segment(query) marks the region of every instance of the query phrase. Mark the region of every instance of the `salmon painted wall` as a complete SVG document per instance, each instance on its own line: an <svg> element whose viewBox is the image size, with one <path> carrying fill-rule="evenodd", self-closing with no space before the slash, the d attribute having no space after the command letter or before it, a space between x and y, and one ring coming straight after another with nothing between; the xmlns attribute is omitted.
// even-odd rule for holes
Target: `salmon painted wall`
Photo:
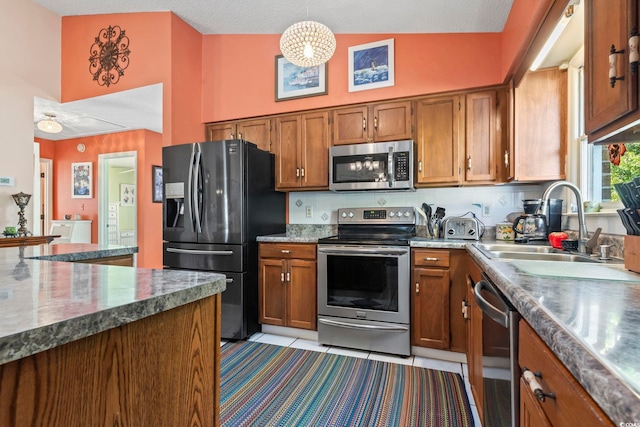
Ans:
<svg viewBox="0 0 640 427"><path fill-rule="evenodd" d="M34 137L34 141L40 143L40 158L49 159L54 159L55 153L55 142L50 140Z"/></svg>
<svg viewBox="0 0 640 427"><path fill-rule="evenodd" d="M161 268L162 253L161 244L161 221L162 215L161 204L152 203L152 186L151 165L161 165L161 134L143 130L132 131L58 141L54 142L54 157L53 178L54 196L53 219L62 219L65 214L81 214L83 219L92 219L92 243L98 243L98 199L96 195L99 180L98 157L101 154L133 151L137 151L137 179L136 186L140 196L137 203L138 243L139 248L138 267ZM71 165L75 162L92 162L92 188L94 197L87 199L75 199L71 197ZM75 149L80 142L86 146L85 151L81 153Z"/></svg>
<svg viewBox="0 0 640 427"><path fill-rule="evenodd" d="M203 44L203 121L208 122L348 104L491 85L502 83L503 77L501 69L501 35L497 33L471 33L467 34L338 34L336 52L328 63L328 95L278 102L274 101L275 56L279 54L279 35L204 35ZM381 40L394 38L395 56L395 87L348 93L348 47Z"/></svg>
<svg viewBox="0 0 640 427"><path fill-rule="evenodd" d="M149 13L138 13L70 16L62 18L62 70L61 101L66 102L98 96L163 82L163 136L162 145L172 145L174 136L178 142L200 140L205 133L201 120L201 50L202 35L170 12ZM99 86L89 71L90 48L100 31L110 26L118 26L125 31L129 41L129 65L118 82L109 86Z"/></svg>
<svg viewBox="0 0 640 427"><path fill-rule="evenodd" d="M515 0L502 33L502 71L505 76L514 69L522 58L541 21L544 17L551 3L551 0Z"/></svg>
<svg viewBox="0 0 640 427"><path fill-rule="evenodd" d="M171 46L171 90L169 102L171 106L171 115L170 132L172 145L204 140L204 128L202 121L202 35L175 15L172 15L171 24L172 31Z"/></svg>

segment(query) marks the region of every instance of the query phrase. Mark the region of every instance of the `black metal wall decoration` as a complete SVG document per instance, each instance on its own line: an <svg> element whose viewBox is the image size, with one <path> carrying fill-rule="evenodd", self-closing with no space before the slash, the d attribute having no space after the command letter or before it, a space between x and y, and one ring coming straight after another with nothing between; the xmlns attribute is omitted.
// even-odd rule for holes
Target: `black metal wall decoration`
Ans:
<svg viewBox="0 0 640 427"><path fill-rule="evenodd" d="M125 31L118 26L108 26L110 27L101 29L90 49L90 72L93 76L93 80L97 82L100 86L109 86L118 82L120 77L124 75L124 71L129 65L129 55L131 52L129 48L129 38L126 36Z"/></svg>

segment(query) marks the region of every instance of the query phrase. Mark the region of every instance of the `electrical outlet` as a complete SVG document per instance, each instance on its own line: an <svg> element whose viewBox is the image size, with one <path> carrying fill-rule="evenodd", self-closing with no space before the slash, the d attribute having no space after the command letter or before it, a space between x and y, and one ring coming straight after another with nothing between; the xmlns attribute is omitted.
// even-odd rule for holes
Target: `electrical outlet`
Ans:
<svg viewBox="0 0 640 427"><path fill-rule="evenodd" d="M305 205L305 214L306 218L312 218L313 214L313 209L311 205L307 205L306 207Z"/></svg>
<svg viewBox="0 0 640 427"><path fill-rule="evenodd" d="M482 214L484 217L488 217L491 216L491 206L488 204L484 204L482 210Z"/></svg>

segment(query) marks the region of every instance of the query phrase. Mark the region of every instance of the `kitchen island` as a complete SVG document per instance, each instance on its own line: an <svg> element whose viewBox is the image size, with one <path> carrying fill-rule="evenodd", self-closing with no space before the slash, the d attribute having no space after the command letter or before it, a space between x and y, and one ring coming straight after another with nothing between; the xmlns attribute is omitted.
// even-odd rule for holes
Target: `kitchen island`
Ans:
<svg viewBox="0 0 640 427"><path fill-rule="evenodd" d="M221 274L172 270L155 270L87 263L65 262L131 254L138 248L89 245L44 246L0 249L0 426L141 425L167 426L184 425L217 426L219 407L219 368L220 294L225 288L225 277Z"/></svg>

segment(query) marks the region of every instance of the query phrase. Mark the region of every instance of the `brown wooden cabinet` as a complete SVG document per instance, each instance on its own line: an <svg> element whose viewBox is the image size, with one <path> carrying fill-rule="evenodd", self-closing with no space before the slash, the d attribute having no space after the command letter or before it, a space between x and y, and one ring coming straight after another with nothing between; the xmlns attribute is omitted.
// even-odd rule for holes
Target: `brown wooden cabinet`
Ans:
<svg viewBox="0 0 640 427"><path fill-rule="evenodd" d="M506 110L506 105L500 105L498 101L503 99L497 90L490 90L479 92L469 93L465 95L466 110L465 131L464 182L469 183L485 184L497 182L498 176L498 169L497 162L498 150L501 146L502 138L502 119Z"/></svg>
<svg viewBox="0 0 640 427"><path fill-rule="evenodd" d="M592 134L597 133L596 137L604 135L622 126L640 118L638 107L638 73L632 74L629 64L629 35L633 28L638 29L637 0L610 0L606 1L586 0L585 6L585 133ZM610 67L609 62L612 46L618 51L624 49L624 53L612 55L617 59L616 74L623 80L615 80L613 88L609 76Z"/></svg>
<svg viewBox="0 0 640 427"><path fill-rule="evenodd" d="M110 265L124 266L133 267L134 264L133 259L133 254L129 255L124 255L95 258L76 261L75 262L95 264Z"/></svg>
<svg viewBox="0 0 640 427"><path fill-rule="evenodd" d="M476 302L474 296L473 285L482 279L481 270L467 254L467 273L465 279L465 287L467 294L464 311L466 312L467 330L467 362L470 386L479 416L479 420L483 420L484 407L482 362L483 344L482 330L483 314L481 309Z"/></svg>
<svg viewBox="0 0 640 427"><path fill-rule="evenodd" d="M416 139L415 137L416 147L415 159L416 169L416 185L424 184L429 185L456 184L460 183L460 140L462 133L463 120L462 111L463 95L452 95L448 96L432 96L415 101Z"/></svg>
<svg viewBox="0 0 640 427"><path fill-rule="evenodd" d="M305 329L316 330L317 297L316 282L316 244L260 243L259 250L259 317L260 323Z"/></svg>
<svg viewBox="0 0 640 427"><path fill-rule="evenodd" d="M540 338L526 321L521 320L519 327L519 363L521 370L527 369L536 374L536 379L544 393L553 393L555 397L545 397L544 401L540 401L522 377L520 385L521 397L521 413L520 417L521 425L530 425L575 426L578 419L581 425L598 426L613 426L612 422L560 361L551 350Z"/></svg>
<svg viewBox="0 0 640 427"><path fill-rule="evenodd" d="M358 106L333 110L333 145L355 144L369 142L377 142L412 139L412 116L411 101L398 101L385 103L362 105Z"/></svg>
<svg viewBox="0 0 640 427"><path fill-rule="evenodd" d="M465 321L460 310L462 301L466 298L463 279L465 251L461 250L421 249L412 249L412 292L411 296L412 318L411 324L412 334L412 345L461 352L466 351L466 329Z"/></svg>
<svg viewBox="0 0 640 427"><path fill-rule="evenodd" d="M323 189L328 188L328 152L330 144L329 131L329 111L319 111L308 113L275 117L276 136L275 140L276 170L276 190Z"/></svg>
<svg viewBox="0 0 640 427"><path fill-rule="evenodd" d="M566 179L565 173L567 146L567 72L554 67L525 74L520 84L513 92L513 148L504 154L509 168L509 178L515 181L540 181Z"/></svg>
<svg viewBox="0 0 640 427"><path fill-rule="evenodd" d="M261 149L267 151L271 151L273 137L272 133L273 127L271 118L258 118L260 119L243 120L211 124L206 126L206 137L208 141L214 141L232 139L243 139L251 142L257 145Z"/></svg>

